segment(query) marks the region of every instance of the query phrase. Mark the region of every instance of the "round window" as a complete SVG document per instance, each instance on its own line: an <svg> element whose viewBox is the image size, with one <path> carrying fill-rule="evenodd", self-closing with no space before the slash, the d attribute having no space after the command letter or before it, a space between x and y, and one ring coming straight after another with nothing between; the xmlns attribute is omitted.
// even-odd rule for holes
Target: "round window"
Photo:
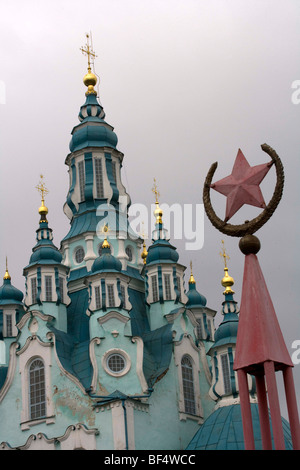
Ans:
<svg viewBox="0 0 300 470"><path fill-rule="evenodd" d="M111 354L107 359L107 366L110 371L117 374L123 372L126 366L126 361L124 357L122 355L113 353L115 354Z"/></svg>
<svg viewBox="0 0 300 470"><path fill-rule="evenodd" d="M75 254L75 259L76 263L81 264L83 260L85 255L84 249L82 247L78 247L77 249L76 247Z"/></svg>
<svg viewBox="0 0 300 470"><path fill-rule="evenodd" d="M133 254L132 249L130 246L127 246L125 250L126 253L128 257L128 260L131 262L133 258Z"/></svg>

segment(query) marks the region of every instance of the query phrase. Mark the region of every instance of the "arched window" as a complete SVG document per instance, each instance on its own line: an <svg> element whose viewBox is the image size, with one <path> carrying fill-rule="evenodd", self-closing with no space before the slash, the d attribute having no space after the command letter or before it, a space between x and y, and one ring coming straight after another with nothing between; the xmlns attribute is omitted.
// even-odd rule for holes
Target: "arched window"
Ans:
<svg viewBox="0 0 300 470"><path fill-rule="evenodd" d="M131 262L133 259L133 253L132 248L131 246L127 246L125 249L125 251L128 257L128 261Z"/></svg>
<svg viewBox="0 0 300 470"><path fill-rule="evenodd" d="M194 387L193 370L192 361L188 355L183 356L181 361L182 375L183 391L185 412L191 414L196 415L196 409L195 398Z"/></svg>
<svg viewBox="0 0 300 470"><path fill-rule="evenodd" d="M29 415L31 420L41 418L46 416L46 398L45 375L45 369L43 361L39 358L35 358L31 363L29 367Z"/></svg>

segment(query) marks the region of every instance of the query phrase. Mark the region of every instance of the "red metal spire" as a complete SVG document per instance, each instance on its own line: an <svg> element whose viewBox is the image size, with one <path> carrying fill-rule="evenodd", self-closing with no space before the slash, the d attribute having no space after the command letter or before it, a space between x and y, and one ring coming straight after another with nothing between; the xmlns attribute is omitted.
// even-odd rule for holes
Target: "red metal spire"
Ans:
<svg viewBox="0 0 300 470"><path fill-rule="evenodd" d="M286 347L271 299L256 255L260 248L260 242L253 234L271 217L281 198L284 184L284 175L282 163L276 152L266 144L262 144L262 150L269 154L272 161L268 164L259 165L251 167L239 149L231 175L213 184L210 183L218 163L213 164L207 175L203 191L203 200L206 212L212 224L222 232L232 236L242 236L239 246L245 257L244 275L234 367L237 372L243 425L245 449L254 449L254 440L252 420L249 398L247 373L255 375L263 449L272 449L272 444L268 406L270 410L275 448L280 450L285 448L275 372L282 370L292 439L294 449L300 450L300 428L292 370L293 365ZM226 222L245 204L249 204L264 208L264 212L251 221L247 221L242 225L231 225ZM266 207L259 185L273 163L276 169L277 181L272 199ZM210 187L227 196L226 216L223 223L216 215L211 204L209 193Z"/></svg>
<svg viewBox="0 0 300 470"><path fill-rule="evenodd" d="M247 235L240 240L241 251L246 255L245 259L243 285L234 366L238 376L245 445L246 449L254 449L254 441L247 380L247 373L254 375L256 379L257 392L261 429L263 449L272 449L271 435L268 408L270 409L275 449L285 449L281 417L275 372L281 370L283 374L292 440L294 449L300 449L300 428L292 370L293 364L290 358L276 315L273 304L264 279L256 254L260 248L259 240L254 235Z"/></svg>

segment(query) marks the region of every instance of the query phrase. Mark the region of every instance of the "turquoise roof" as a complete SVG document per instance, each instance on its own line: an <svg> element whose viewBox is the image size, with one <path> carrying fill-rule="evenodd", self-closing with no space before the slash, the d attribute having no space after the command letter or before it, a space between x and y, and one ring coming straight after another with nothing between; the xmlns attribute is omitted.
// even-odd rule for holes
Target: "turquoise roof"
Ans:
<svg viewBox="0 0 300 470"><path fill-rule="evenodd" d="M3 285L0 288L0 305L4 305L13 304L22 305L23 293L18 289L11 284L11 280L9 279L4 279Z"/></svg>
<svg viewBox="0 0 300 470"><path fill-rule="evenodd" d="M79 117L81 123L73 128L72 134L72 138L69 145L70 151L73 152L89 147L109 147L116 148L118 140L117 135L113 132L113 128L102 119L106 116L105 115L102 107L94 94L87 95L85 104L80 108Z"/></svg>
<svg viewBox="0 0 300 470"><path fill-rule="evenodd" d="M79 125L73 135L69 146L71 153L89 147L109 147L116 148L118 140L116 135L110 128L103 126L105 125L98 126L84 125L86 126Z"/></svg>
<svg viewBox="0 0 300 470"><path fill-rule="evenodd" d="M41 222L36 232L37 234L37 243L32 250L33 252L31 256L29 261L29 265L24 268L25 269L33 265L47 265L60 264L62 261L62 255L52 241L52 229L49 228L47 222Z"/></svg>
<svg viewBox="0 0 300 470"><path fill-rule="evenodd" d="M198 450L244 450L243 431L240 404L221 407L217 409L208 417L192 439L186 449L191 451ZM251 404L254 437L256 450L262 450L262 445L258 409L258 404ZM292 446L290 430L288 422L282 417L283 430L285 441L286 449L291 450Z"/></svg>
<svg viewBox="0 0 300 470"><path fill-rule="evenodd" d="M107 272L120 272L122 269L122 263L116 258L111 254L111 250L110 247L106 247L108 248L102 248L101 256L98 257L94 262L91 269L92 273Z"/></svg>
<svg viewBox="0 0 300 470"><path fill-rule="evenodd" d="M207 302L207 299L201 294L196 290L196 284L194 283L189 283L189 289L187 293L186 291L186 294L188 298L188 302L186 303L186 307L189 308L196 308L205 307Z"/></svg>
<svg viewBox="0 0 300 470"><path fill-rule="evenodd" d="M215 341L211 349L214 349L219 346L227 344L234 344L236 343L238 327L238 322L239 322L237 302L233 298L233 294L225 294L225 300L222 304L222 312L224 316L223 320L215 332L215 336L214 337Z"/></svg>
<svg viewBox="0 0 300 470"><path fill-rule="evenodd" d="M146 261L147 266L158 263L177 263L179 256L177 252L175 247L170 244L168 240L159 239L155 241L150 245L148 249L148 253Z"/></svg>

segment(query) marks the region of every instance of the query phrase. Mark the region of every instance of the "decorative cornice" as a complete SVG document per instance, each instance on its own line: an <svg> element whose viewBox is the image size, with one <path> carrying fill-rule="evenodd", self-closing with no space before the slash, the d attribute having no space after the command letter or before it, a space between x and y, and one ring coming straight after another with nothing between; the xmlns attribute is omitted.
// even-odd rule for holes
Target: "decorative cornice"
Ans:
<svg viewBox="0 0 300 470"><path fill-rule="evenodd" d="M22 329L29 320L33 318L31 317L37 317L44 321L45 322L50 322L54 320L56 318L50 315L46 315L42 312L37 310L29 310L28 312L24 314L18 324L16 325L18 329Z"/></svg>
<svg viewBox="0 0 300 470"><path fill-rule="evenodd" d="M115 311L111 311L109 312L103 316L99 317L97 320L99 323L101 325L110 320L111 319L116 319L126 324L130 319L130 318L126 316L119 312Z"/></svg>
<svg viewBox="0 0 300 470"><path fill-rule="evenodd" d="M51 347L53 346L53 342L52 341L46 342L42 341L39 337L38 335L33 334L27 338L25 343L23 347L18 351L16 351L16 355L18 355L18 356L25 352L29 347L31 345L32 341L37 340L38 344L44 347ZM48 333L47 336L48 338Z"/></svg>

